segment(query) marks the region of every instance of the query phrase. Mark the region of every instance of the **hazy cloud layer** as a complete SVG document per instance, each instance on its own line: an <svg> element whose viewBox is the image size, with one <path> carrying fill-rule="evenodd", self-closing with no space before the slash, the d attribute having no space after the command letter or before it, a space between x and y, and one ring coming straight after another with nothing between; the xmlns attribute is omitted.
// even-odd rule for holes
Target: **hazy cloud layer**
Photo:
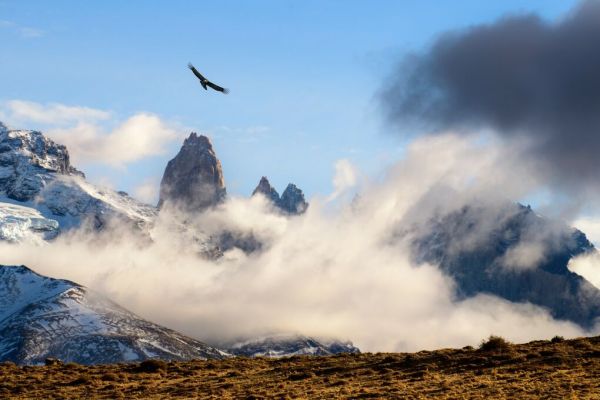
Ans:
<svg viewBox="0 0 600 400"><path fill-rule="evenodd" d="M448 135L420 138L409 147L406 158L389 171L383 183L362 183L358 201L339 196L343 202L333 209L329 207L330 196L311 199L311 206L303 217L289 218L273 213L268 202L258 195L248 199L231 197L217 209L186 217L187 223L182 226L175 214L163 213L151 232L152 242L141 242L127 232L111 231L100 237L79 233L63 236L50 245L39 247L0 244L1 263L24 263L40 273L71 279L101 291L142 316L213 343L273 333L296 333L353 340L364 351L390 351L474 345L493 332L516 342L551 337L557 334L569 337L588 333L571 323L553 320L544 309L525 304L513 304L492 296L479 296L463 301L455 300L452 281L433 265L416 265L411 261L407 240L389 240L399 228L417 225L433 215L453 212L476 199L486 206L479 215L477 235L488 235L499 206L507 204L501 197L526 193L527 181L514 178L512 172L523 167L507 149L491 144L474 143L460 136ZM262 252L248 255L238 250L228 251L220 260L212 261L198 257L198 233L209 236L224 230L250 233L264 244ZM345 161L338 163L336 193L355 184L355 167ZM544 252L534 240L535 249L528 250L529 237L514 259L537 257ZM469 236L456 246L471 246L478 238Z"/></svg>
<svg viewBox="0 0 600 400"><path fill-rule="evenodd" d="M76 166L80 166L90 163L101 163L120 168L144 158L162 154L167 144L180 138L176 129L163 121L156 115L149 113L137 113L115 125L112 112L86 107L65 105L57 103L43 104L19 100L10 100L0 106L0 121L6 122L14 129L39 129L40 124L44 129L44 134L62 144L66 145Z"/></svg>
<svg viewBox="0 0 600 400"><path fill-rule="evenodd" d="M332 181L334 190L332 194L327 199L331 201L336 199L343 195L357 185L358 181L358 171L348 159L340 159L335 164L335 174Z"/></svg>
<svg viewBox="0 0 600 400"><path fill-rule="evenodd" d="M440 37L427 52L406 57L399 65L382 91L381 97L386 116L395 124L437 132L450 129L459 132L471 132L482 129L490 130L519 144L538 165L538 170L554 183L581 190L599 183L600 156L600 57L597 44L600 37L600 2L591 0L583 3L562 19L555 23L542 20L536 15L507 16L492 24L475 26L461 31L448 32Z"/></svg>
<svg viewBox="0 0 600 400"><path fill-rule="evenodd" d="M158 198L160 182L157 179L151 178L147 179L140 184L134 188L132 193L133 197L144 202L148 204L155 204L158 202Z"/></svg>
<svg viewBox="0 0 600 400"><path fill-rule="evenodd" d="M15 129L35 129L35 127L29 127L26 125L35 124L33 125L42 124L62 125L81 122L85 121L89 123L97 121L110 119L110 112L87 107L75 106L70 106L58 103L43 104L29 101L17 100L9 100L2 105L0 116Z"/></svg>
<svg viewBox="0 0 600 400"><path fill-rule="evenodd" d="M72 155L75 164L83 164L91 162L104 163L116 167L122 167L129 163L151 156L162 154L165 150L166 144L180 137L175 130L164 123L158 116L144 113L138 113L129 118L112 130L107 131L95 124L81 123L71 128L50 129L46 132L48 136L66 145Z"/></svg>
<svg viewBox="0 0 600 400"><path fill-rule="evenodd" d="M0 28L6 29L16 33L23 38L29 39L42 37L45 33L41 29L35 28L28 26L23 26L11 21L4 20L0 20Z"/></svg>

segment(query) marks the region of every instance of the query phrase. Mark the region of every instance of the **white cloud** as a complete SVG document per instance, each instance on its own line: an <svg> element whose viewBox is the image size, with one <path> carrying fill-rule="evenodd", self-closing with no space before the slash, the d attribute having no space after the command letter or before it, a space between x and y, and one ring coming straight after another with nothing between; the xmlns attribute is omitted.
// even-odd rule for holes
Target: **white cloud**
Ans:
<svg viewBox="0 0 600 400"><path fill-rule="evenodd" d="M148 204L156 204L158 201L159 187L159 183L155 178L151 178L146 180L136 187L134 189L132 193L135 198L140 200Z"/></svg>
<svg viewBox="0 0 600 400"><path fill-rule="evenodd" d="M596 252L592 252L585 254L581 255L573 259L569 263L569 269L574 272L582 276L591 283L595 286L600 289L600 254Z"/></svg>
<svg viewBox="0 0 600 400"><path fill-rule="evenodd" d="M87 122L89 123L102 120L106 120L110 118L111 114L106 111L86 107L74 106L69 106L57 103L42 104L34 102L19 100L12 100L5 102L2 106L2 117L10 124L20 128L30 123L38 123L52 125L62 125L66 124Z"/></svg>
<svg viewBox="0 0 600 400"><path fill-rule="evenodd" d="M596 246L600 246L600 218L594 218L586 217L584 218L580 218L572 222L573 226L585 233L589 240L595 244Z"/></svg>
<svg viewBox="0 0 600 400"><path fill-rule="evenodd" d="M357 184L358 176L358 171L352 164L348 159L342 159L335 162L335 174L333 178L333 183L334 191L328 198L330 201L335 199L352 188Z"/></svg>
<svg viewBox="0 0 600 400"><path fill-rule="evenodd" d="M221 207L196 215L188 215L185 224L178 224L174 215L162 213L151 233L153 241L142 244L135 237L119 231L109 231L103 240L80 233L62 236L49 245L42 247L0 245L3 263L23 263L44 274L70 279L99 290L140 315L212 343L268 333L299 332L316 336L350 339L365 351L419 350L452 346L476 345L491 333L519 342L561 335L571 337L589 333L570 323L553 320L545 309L526 304L514 304L488 295L459 301L455 300L452 280L433 265L417 265L410 258L409 241L401 238L390 243L392 232L427 220L434 215L460 209L475 198L484 199L492 210L482 211L474 233L456 246L469 246L492 228L494 219L503 216L502 210L496 211L490 197L520 193L524 190L516 171L523 171L519 163L496 148L483 148L451 135L422 139L410 146L405 159L389 172L383 183L365 182L356 206L347 205L334 212L327 211L325 202L313 198L306 214L296 218L288 218L269 212L268 202L259 196L248 199L230 197ZM262 252L248 255L236 250L228 252L219 261L198 257L198 235L189 235L194 229L210 236L223 230L250 232L265 244ZM340 189L353 181L351 174L338 180ZM342 177L347 166L341 163ZM506 163L509 169L498 168Z"/></svg>
<svg viewBox="0 0 600 400"><path fill-rule="evenodd" d="M179 138L177 131L152 113L136 113L115 127L110 126L112 112L81 106L72 106L56 103L42 104L34 102L18 100L4 102L0 110L0 118L12 126L28 128L36 124L42 124L46 128L44 133L57 142L67 146L74 164L79 166L91 163L103 163L113 167L122 168L128 164L149 157L163 154L168 143Z"/></svg>
<svg viewBox="0 0 600 400"><path fill-rule="evenodd" d="M108 164L114 167L122 167L129 163L151 156L163 154L166 144L177 138L177 132L162 122L158 116L144 113L140 113L129 118L114 129L108 132L96 125L85 123L80 123L72 128L47 130L48 136L67 146L76 164L82 164L90 162L95 162Z"/></svg>

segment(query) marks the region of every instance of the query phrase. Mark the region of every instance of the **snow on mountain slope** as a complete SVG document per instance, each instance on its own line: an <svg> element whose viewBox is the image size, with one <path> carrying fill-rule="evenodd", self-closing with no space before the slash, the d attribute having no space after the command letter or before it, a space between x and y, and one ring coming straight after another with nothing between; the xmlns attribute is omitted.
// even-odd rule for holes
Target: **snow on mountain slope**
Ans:
<svg viewBox="0 0 600 400"><path fill-rule="evenodd" d="M55 143L40 132L25 130L10 130L0 122L0 201L37 209L45 218L57 221L61 230L79 226L85 221L91 221L94 227L101 228L113 218L128 222L140 227L151 224L157 212L155 207L141 203L130 197L125 193L96 187L86 182L84 174L71 166L68 152L65 146Z"/></svg>
<svg viewBox="0 0 600 400"><path fill-rule="evenodd" d="M141 228L150 225L156 216L157 212L155 207L141 203L134 199L124 192L116 192L107 188L99 188L85 181L81 176L65 176L55 176L55 177L37 196L34 203L43 213L49 215L58 220L63 228L78 227L84 220L91 220L96 228L101 228L112 218L133 224Z"/></svg>
<svg viewBox="0 0 600 400"><path fill-rule="evenodd" d="M72 361L84 364L93 364L135 361L153 358L176 360L215 358L228 357L227 353L171 330L142 319L97 293L75 283L41 276L24 266L0 266L0 361L8 360L21 364L40 364L48 357L55 357L64 361Z"/></svg>
<svg viewBox="0 0 600 400"><path fill-rule="evenodd" d="M12 242L27 242L40 243L44 240L54 238L58 233L59 223L55 220L46 218L36 209L13 204L0 202L0 239Z"/></svg>
<svg viewBox="0 0 600 400"><path fill-rule="evenodd" d="M285 357L297 355L309 355L320 356L344 353L358 353L361 351L350 342L343 342L335 340L331 340L325 341L301 335L277 335L262 338L258 338L236 343L227 347L227 351L232 354L240 356L255 357L265 356L268 357Z"/></svg>

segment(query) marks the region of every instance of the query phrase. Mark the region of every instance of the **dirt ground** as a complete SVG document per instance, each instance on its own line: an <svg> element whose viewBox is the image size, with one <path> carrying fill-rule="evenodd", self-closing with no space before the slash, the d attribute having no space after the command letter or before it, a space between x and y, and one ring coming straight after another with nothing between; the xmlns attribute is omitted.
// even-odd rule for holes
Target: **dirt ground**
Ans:
<svg viewBox="0 0 600 400"><path fill-rule="evenodd" d="M500 341L490 342L482 349L465 348L409 353L383 353L316 357L300 356L278 359L254 358L235 358L218 361L165 362L156 360L142 363L93 366L58 363L46 366L17 366L11 363L0 364L0 398L28 399L33 398L53 399L58 398L147 399L172 398L255 399L270 398L280 399L363 398L397 399L585 399L600 398L600 337L569 340L538 341L519 345L510 345Z"/></svg>

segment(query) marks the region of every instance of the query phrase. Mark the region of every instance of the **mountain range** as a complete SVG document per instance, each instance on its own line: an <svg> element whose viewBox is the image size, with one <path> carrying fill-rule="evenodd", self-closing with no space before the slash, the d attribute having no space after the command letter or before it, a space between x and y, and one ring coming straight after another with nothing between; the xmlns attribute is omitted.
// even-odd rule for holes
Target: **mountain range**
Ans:
<svg viewBox="0 0 600 400"><path fill-rule="evenodd" d="M426 262L436 265L456 282L456 298L468 298L481 293L494 295L513 302L530 303L547 309L553 317L574 322L584 327L591 327L600 315L600 290L567 268L573 256L597 251L582 232L536 214L531 208L509 202L498 208L481 201L447 213L437 214L420 221L404 221L389 239L392 246L396 240L410 240L412 257L417 263ZM71 165L68 150L37 131L12 130L0 123L0 239L13 243L28 242L51 245L54 239L67 231L84 227L100 231L117 222L145 235L163 211L174 207L192 215L220 205L228 197L220 162L209 138L192 133L186 138L180 151L167 165L161 182L159 203L156 207L140 202L123 192L97 187L87 182L84 174ZM88 364L137 360L156 357L169 359L218 358L233 355L259 355L324 354L359 351L351 344L337 341L322 341L299 334L249 339L219 349L142 319L95 292L75 283L41 276L26 267L6 266L0 268L0 359L23 363L38 363L49 356ZM262 243L249 232L222 231L217 237L210 237L200 232L193 232L204 256L217 259L228 249L237 248L246 253L261 251ZM309 207L300 188L290 182L281 196L263 176L251 195L265 197L272 205L273 211L289 218L301 218ZM546 249L544 255L533 260L530 266L513 262L526 241ZM191 229L182 220L180 229Z"/></svg>
<svg viewBox="0 0 600 400"><path fill-rule="evenodd" d="M51 245L53 239L67 231L84 227L99 231L116 222L127 225L143 234L152 226L162 207L168 205L181 207L190 212L201 212L222 202L227 194L220 164L207 137L193 133L185 140L180 152L168 164L161 184L160 199L157 207L139 202L124 192L94 186L85 180L85 175L71 165L68 150L37 131L13 130L0 123L0 239L15 244L26 242ZM39 364L49 357L85 364L137 361L153 358L176 360L229 357L233 355L251 355L249 341L230 343L231 348L218 349L169 329L140 318L102 295L74 282L42 276L25 266L0 265L0 361L11 361L21 364ZM323 345L316 339L298 334L253 340L251 348L254 354L277 356L304 354L332 354L345 351L356 352L356 348L349 343L332 340ZM212 257L219 257L224 249L243 244L225 233L215 242L199 233L201 244ZM307 208L302 192L291 184L293 198L288 198L284 212L288 215L302 212Z"/></svg>

